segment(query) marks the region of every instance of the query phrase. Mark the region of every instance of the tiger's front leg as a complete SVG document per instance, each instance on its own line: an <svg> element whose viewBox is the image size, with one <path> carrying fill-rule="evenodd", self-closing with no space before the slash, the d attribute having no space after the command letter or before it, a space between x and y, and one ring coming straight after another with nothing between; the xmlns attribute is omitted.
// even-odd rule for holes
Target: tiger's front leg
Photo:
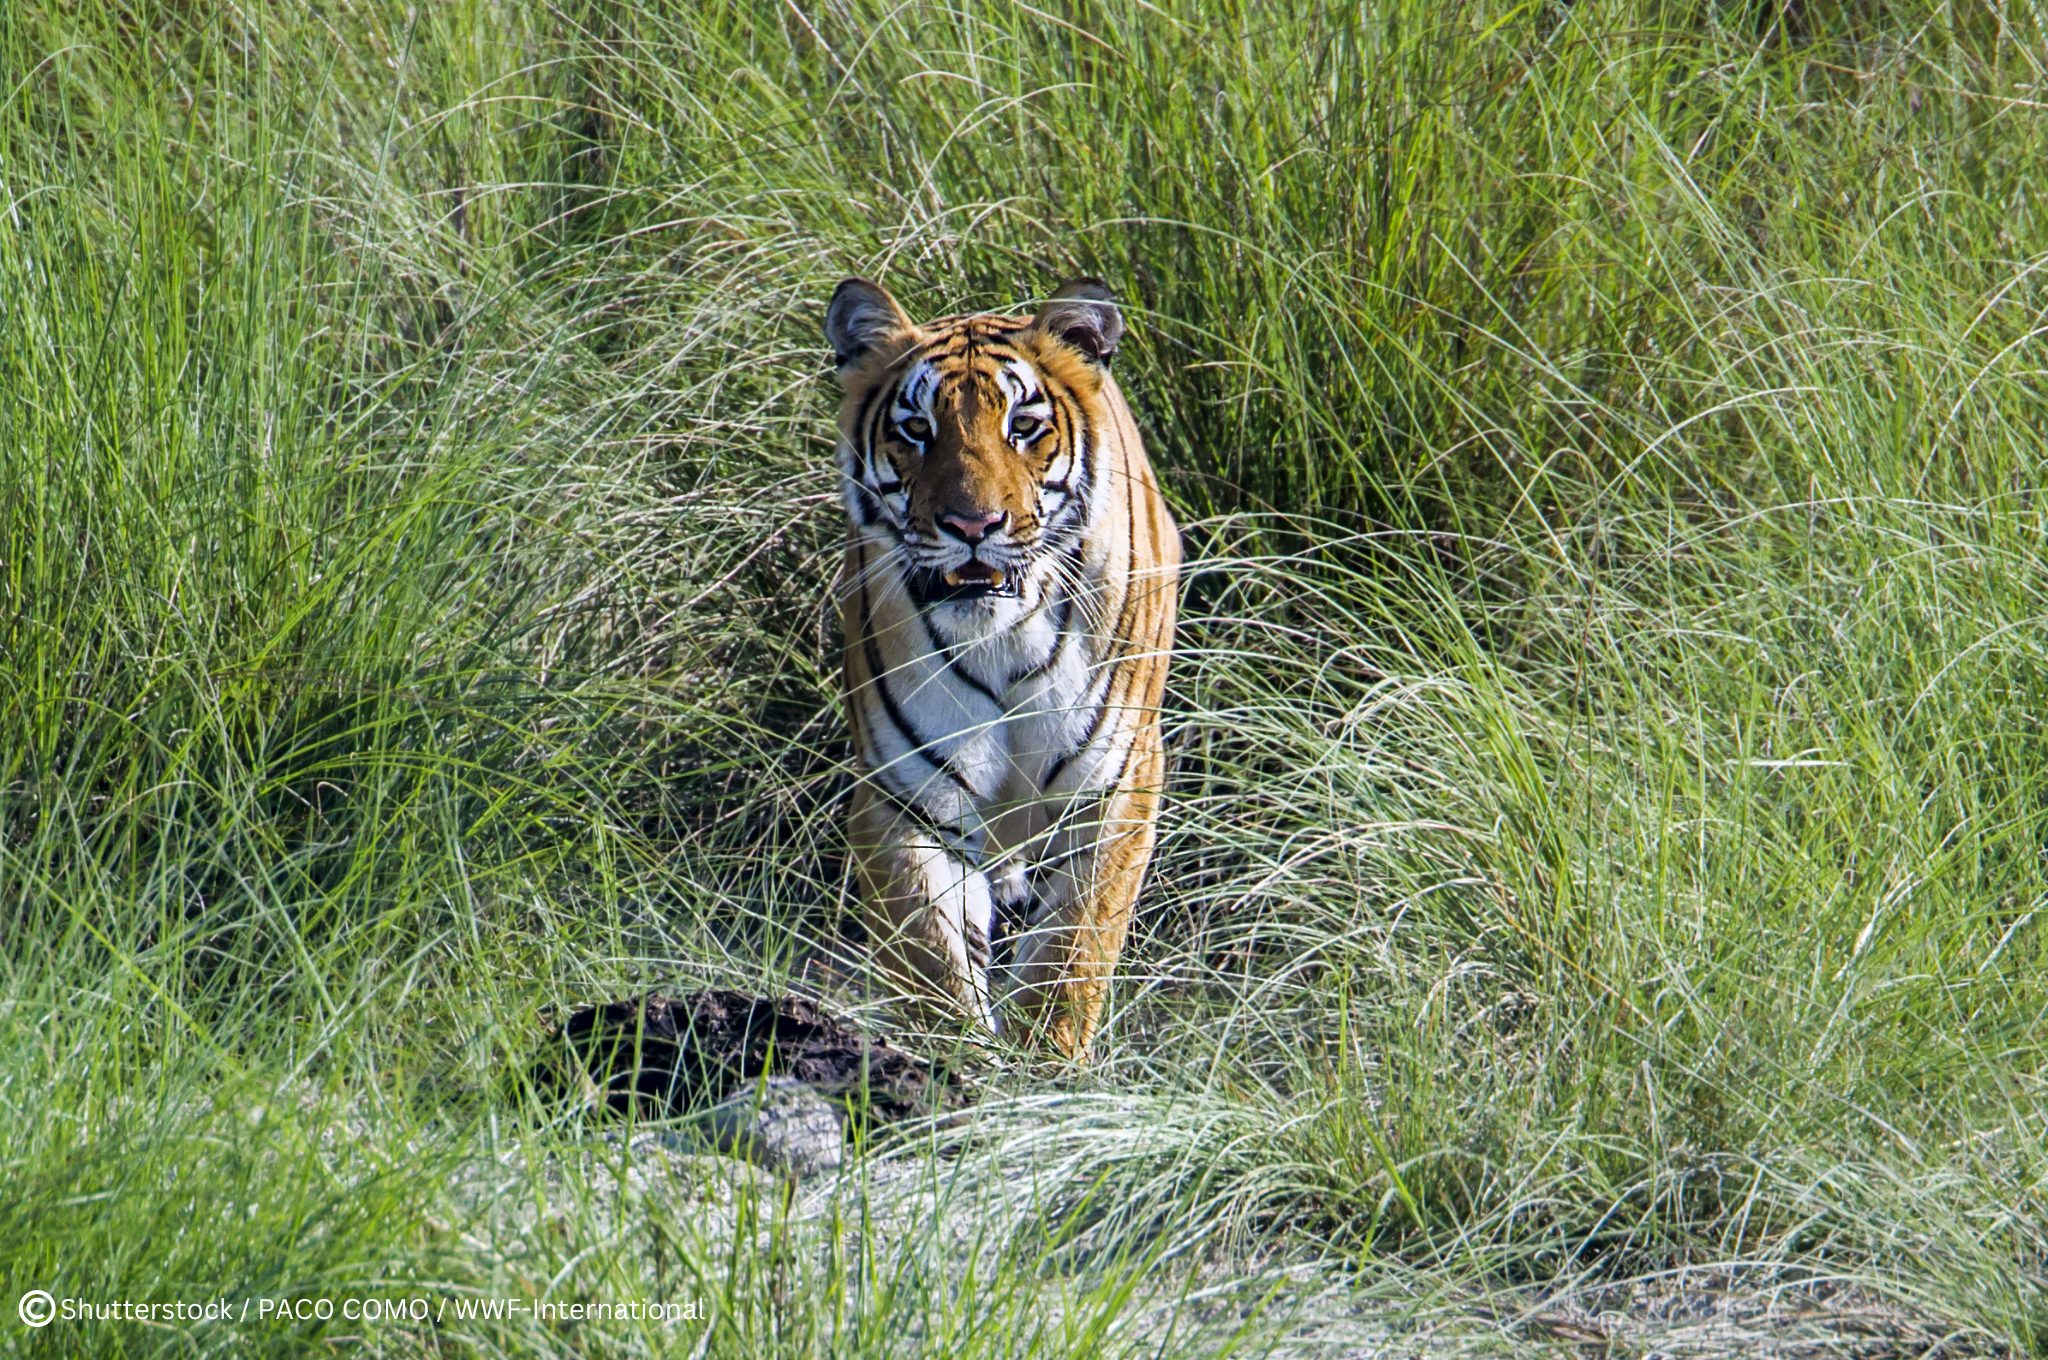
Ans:
<svg viewBox="0 0 2048 1360"><path fill-rule="evenodd" d="M1164 750L1156 724L1147 724L1137 733L1123 781L1114 789L1086 800L1057 824L1046 855L1033 875L1031 916L1021 933L998 941L998 971L1007 985L1007 1004L1016 1007L1027 1025L1069 1059L1086 1061L1156 839L1156 824L1164 772Z"/></svg>
<svg viewBox="0 0 2048 1360"><path fill-rule="evenodd" d="M866 923L881 967L920 1002L936 1001L994 1031L997 1025L988 986L993 905L989 880L957 846L948 846L941 835L909 818L864 783L855 790L849 831Z"/></svg>

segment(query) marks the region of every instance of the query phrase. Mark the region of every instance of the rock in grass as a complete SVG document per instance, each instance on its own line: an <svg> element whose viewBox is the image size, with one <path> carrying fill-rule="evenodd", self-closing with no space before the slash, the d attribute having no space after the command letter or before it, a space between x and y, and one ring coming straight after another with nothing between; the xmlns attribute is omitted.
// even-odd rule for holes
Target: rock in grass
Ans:
<svg viewBox="0 0 2048 1360"><path fill-rule="evenodd" d="M764 998L714 988L677 998L659 995L577 1008L563 1021L542 1062L545 1075L569 1078L595 1099L646 1118L700 1115L713 1143L783 1174L801 1177L835 1169L843 1162L846 1126L890 1122L958 1110L972 1099L972 1090L958 1068L921 1057L864 1035L805 998Z"/></svg>
<svg viewBox="0 0 2048 1360"><path fill-rule="evenodd" d="M796 1180L837 1171L844 1162L844 1124L842 1108L793 1077L775 1076L755 1089L741 1090L711 1108L706 1117L707 1134L720 1150Z"/></svg>

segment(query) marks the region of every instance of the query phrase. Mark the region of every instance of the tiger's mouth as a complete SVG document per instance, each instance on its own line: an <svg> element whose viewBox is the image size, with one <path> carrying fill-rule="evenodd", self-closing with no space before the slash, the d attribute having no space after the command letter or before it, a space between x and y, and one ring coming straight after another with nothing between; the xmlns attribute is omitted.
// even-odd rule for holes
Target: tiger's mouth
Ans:
<svg viewBox="0 0 2048 1360"><path fill-rule="evenodd" d="M1008 571L977 559L971 559L954 568L942 571L932 568L917 568L910 573L909 584L912 595L921 604L988 599L1015 599L1021 594L1021 572Z"/></svg>

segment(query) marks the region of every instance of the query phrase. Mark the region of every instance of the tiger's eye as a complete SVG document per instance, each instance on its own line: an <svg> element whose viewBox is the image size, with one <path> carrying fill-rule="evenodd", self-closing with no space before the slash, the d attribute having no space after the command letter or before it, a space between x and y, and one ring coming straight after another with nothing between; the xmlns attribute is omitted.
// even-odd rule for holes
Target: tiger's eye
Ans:
<svg viewBox="0 0 2048 1360"><path fill-rule="evenodd" d="M1017 417L1012 423L1010 429L1010 436L1013 440L1027 441L1036 437L1044 429L1044 422L1038 418L1026 415Z"/></svg>
<svg viewBox="0 0 2048 1360"><path fill-rule="evenodd" d="M932 434L931 423L920 417L913 417L900 422L899 430L905 438L921 444L929 441Z"/></svg>

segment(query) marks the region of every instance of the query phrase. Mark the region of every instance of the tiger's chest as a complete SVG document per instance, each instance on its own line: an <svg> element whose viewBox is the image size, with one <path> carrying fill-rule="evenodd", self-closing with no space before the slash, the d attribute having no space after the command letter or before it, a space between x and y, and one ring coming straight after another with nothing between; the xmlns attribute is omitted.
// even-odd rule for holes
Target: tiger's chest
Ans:
<svg viewBox="0 0 2048 1360"><path fill-rule="evenodd" d="M1055 601L1005 628L966 638L925 658L931 684L944 687L946 698L934 735L952 765L972 784L985 811L1016 807L1045 797L1051 776L1070 763L1095 729L1102 697L1101 670L1093 662L1093 644L1080 625L1083 611L1068 602ZM950 631L941 620L935 631L942 640Z"/></svg>

